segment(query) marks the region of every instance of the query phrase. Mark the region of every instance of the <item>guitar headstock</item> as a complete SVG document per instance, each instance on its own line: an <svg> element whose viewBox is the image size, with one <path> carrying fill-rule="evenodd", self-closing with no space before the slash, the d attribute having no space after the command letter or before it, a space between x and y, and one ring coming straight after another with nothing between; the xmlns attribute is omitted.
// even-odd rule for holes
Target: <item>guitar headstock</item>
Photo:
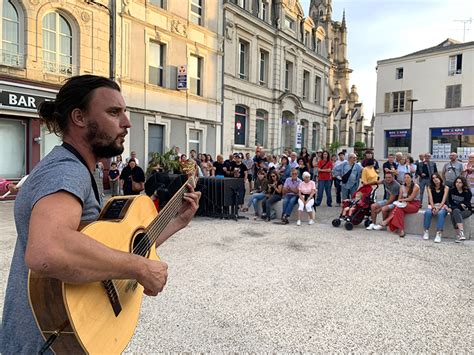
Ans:
<svg viewBox="0 0 474 355"><path fill-rule="evenodd" d="M189 159L189 160L182 162L181 165L182 170L188 177L188 182L191 186L196 187L197 181L198 180L197 173L197 168L196 163L193 159Z"/></svg>

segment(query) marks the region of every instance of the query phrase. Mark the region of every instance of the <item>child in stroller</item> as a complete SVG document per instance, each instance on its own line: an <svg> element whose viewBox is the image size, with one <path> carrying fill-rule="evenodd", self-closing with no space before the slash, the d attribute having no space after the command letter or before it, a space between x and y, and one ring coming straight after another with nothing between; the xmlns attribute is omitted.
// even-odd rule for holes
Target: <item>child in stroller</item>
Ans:
<svg viewBox="0 0 474 355"><path fill-rule="evenodd" d="M352 230L354 225L359 225L363 220L365 226L370 225L371 206L373 202L374 204L377 187L376 186L373 190L372 185L363 185L352 195L352 199L347 199L343 200L342 209L340 216L332 221L332 225L335 227L339 227L344 220L346 230Z"/></svg>

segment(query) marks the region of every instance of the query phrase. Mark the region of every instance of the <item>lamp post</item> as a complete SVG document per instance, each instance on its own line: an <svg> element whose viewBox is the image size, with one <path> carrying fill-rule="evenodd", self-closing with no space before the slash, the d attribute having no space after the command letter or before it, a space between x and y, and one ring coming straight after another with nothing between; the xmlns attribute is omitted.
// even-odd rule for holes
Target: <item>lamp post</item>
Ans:
<svg viewBox="0 0 474 355"><path fill-rule="evenodd" d="M409 99L408 102L410 102L410 154L413 154L413 131L412 133L413 127L413 107L414 103L418 101L418 99Z"/></svg>

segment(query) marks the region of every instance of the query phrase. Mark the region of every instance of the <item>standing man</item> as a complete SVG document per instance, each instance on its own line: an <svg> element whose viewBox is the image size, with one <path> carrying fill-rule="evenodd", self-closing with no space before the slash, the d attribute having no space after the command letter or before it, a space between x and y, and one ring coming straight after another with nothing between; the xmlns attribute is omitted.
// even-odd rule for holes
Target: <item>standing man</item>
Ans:
<svg viewBox="0 0 474 355"><path fill-rule="evenodd" d="M341 175L341 199L348 199L352 198L352 194L356 191L359 186L359 184L362 172L362 168L357 162L357 157L355 153L350 153L347 161L339 165L336 170L336 173Z"/></svg>
<svg viewBox="0 0 474 355"><path fill-rule="evenodd" d="M250 157L250 153L248 151L245 156L246 157L244 161L243 159L243 162L246 166L248 171L247 178L249 185L249 191L252 191L253 189L253 183L254 173L253 175L254 160ZM256 174L255 177L256 179Z"/></svg>
<svg viewBox="0 0 474 355"><path fill-rule="evenodd" d="M336 190L336 205L339 207L341 204L341 183L342 176L340 170L337 169L337 167L345 162L346 162L345 157L345 153L341 151L341 152L338 153L338 158L334 164L333 173L333 177L334 183Z"/></svg>
<svg viewBox="0 0 474 355"><path fill-rule="evenodd" d="M126 163L127 165L130 159L134 159L136 164L136 165L140 166L138 158L136 156L136 152L134 151L132 151L130 157L126 159Z"/></svg>
<svg viewBox="0 0 474 355"><path fill-rule="evenodd" d="M80 223L97 219L102 206L102 200L95 185L92 174L99 159L112 157L122 153L124 141L131 124L126 112L126 106L118 85L109 79L91 75L84 75L69 78L59 91L55 100L43 102L39 108L39 117L49 130L61 136L64 145L57 146L35 167L22 187L16 200L14 213L18 236L10 270L3 312L3 327L0 337L0 352L4 354L37 354L44 344L29 304L27 287L28 269L44 277L57 279L69 283L89 283L112 279L134 279L144 286L145 294L154 296L161 292L167 280L167 263L151 260L136 254L114 250L77 231ZM190 193L184 195L184 203L177 215L166 227L155 244L160 245L176 232L187 225L197 210L200 194L189 187Z"/></svg>
<svg viewBox="0 0 474 355"><path fill-rule="evenodd" d="M462 174L463 170L463 165L462 163L458 161L456 152L451 152L449 156L450 160L449 162L444 165L442 172L442 176L445 183L449 188L452 188L455 179Z"/></svg>
<svg viewBox="0 0 474 355"><path fill-rule="evenodd" d="M419 185L420 189L420 199L422 206L423 204L423 197L425 189L430 183L431 175L436 172L438 172L436 163L431 161L431 154L429 153L425 153L424 158L423 165L422 163L421 169Z"/></svg>

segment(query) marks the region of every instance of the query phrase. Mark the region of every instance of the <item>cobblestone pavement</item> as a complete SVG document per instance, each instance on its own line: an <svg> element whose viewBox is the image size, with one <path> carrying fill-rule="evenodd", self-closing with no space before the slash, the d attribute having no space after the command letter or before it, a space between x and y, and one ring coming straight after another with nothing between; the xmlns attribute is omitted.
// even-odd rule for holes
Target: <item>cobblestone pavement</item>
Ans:
<svg viewBox="0 0 474 355"><path fill-rule="evenodd" d="M161 247L158 254L169 264L169 282L163 293L155 298L145 297L137 331L126 353L180 352L427 352L473 353L474 241L457 244L451 240L438 244L423 241L420 236L408 236L404 239L386 232L369 232L359 226L350 232L330 226L330 220L339 214L339 208L318 208L317 224L310 226L281 225L251 220L228 221L205 218L195 218L188 228L180 232ZM16 234L12 219L12 202L0 203L1 277L0 300L3 308L4 290Z"/></svg>

